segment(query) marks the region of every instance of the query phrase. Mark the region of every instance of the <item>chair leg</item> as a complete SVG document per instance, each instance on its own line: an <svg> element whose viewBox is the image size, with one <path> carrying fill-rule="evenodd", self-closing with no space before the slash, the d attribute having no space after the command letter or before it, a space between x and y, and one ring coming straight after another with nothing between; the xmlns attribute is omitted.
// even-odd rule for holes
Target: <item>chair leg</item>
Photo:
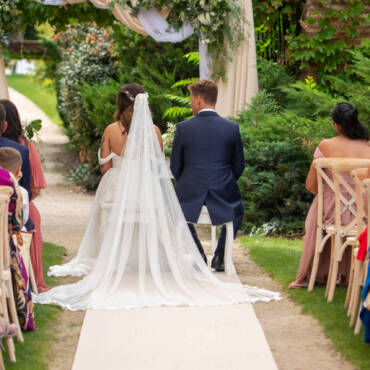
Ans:
<svg viewBox="0 0 370 370"><path fill-rule="evenodd" d="M15 362L16 361L15 352L15 348L13 340L13 338L4 339L7 348L8 356L11 362ZM1 303L3 308L3 312L2 313L6 322L10 323L11 321L9 318L7 302L7 299L5 293L6 289L3 288L1 296ZM20 330L19 326L18 328L18 332Z"/></svg>
<svg viewBox="0 0 370 370"><path fill-rule="evenodd" d="M360 285L356 285L358 286L354 287L355 291L354 290L352 305L351 310L350 321L349 326L352 327L355 323L358 312L358 308L360 304L361 294L361 287Z"/></svg>
<svg viewBox="0 0 370 370"><path fill-rule="evenodd" d="M38 290L37 285L36 283L34 274L32 265L30 262L29 269L29 277L31 286L31 290L36 294L38 294Z"/></svg>
<svg viewBox="0 0 370 370"><path fill-rule="evenodd" d="M357 335L361 332L362 324L360 316L361 308L362 308L362 304L360 303L357 314L357 318L355 327L354 332L355 335Z"/></svg>
<svg viewBox="0 0 370 370"><path fill-rule="evenodd" d="M329 294L331 280L332 278L332 273L334 262L332 257L331 256L330 261L328 276L326 286L325 293L325 297L327 298Z"/></svg>
<svg viewBox="0 0 370 370"><path fill-rule="evenodd" d="M331 279L329 287L328 297L327 298L328 302L332 302L334 296L336 285L338 270L339 265L339 261L335 260L337 259L335 257L333 262L334 262L333 266Z"/></svg>
<svg viewBox="0 0 370 370"><path fill-rule="evenodd" d="M15 361L16 363L15 348L13 338L6 338L8 339L4 339L5 343L6 343L7 351L10 361L14 363Z"/></svg>
<svg viewBox="0 0 370 370"><path fill-rule="evenodd" d="M350 299L352 294L354 281L354 276L355 258L354 252L352 249L351 258L351 262L350 271L349 282L346 297L344 307L347 308L349 307Z"/></svg>
<svg viewBox="0 0 370 370"><path fill-rule="evenodd" d="M308 287L308 291L312 291L314 287L316 279L319 264L320 254L318 251L315 251L314 259L313 262L312 269L311 273Z"/></svg>
<svg viewBox="0 0 370 370"><path fill-rule="evenodd" d="M211 228L211 232L212 248L213 254L214 254L217 247L216 238L216 226L213 226L212 224Z"/></svg>
<svg viewBox="0 0 370 370"><path fill-rule="evenodd" d="M0 349L0 370L5 370L5 365L3 359L2 351Z"/></svg>
<svg viewBox="0 0 370 370"><path fill-rule="evenodd" d="M352 317L355 313L353 312L356 311L355 305L356 307L359 298L360 290L360 280L363 262L361 261L355 260L355 265L354 269L353 280L350 299L348 308L347 315L348 316Z"/></svg>
<svg viewBox="0 0 370 370"><path fill-rule="evenodd" d="M230 276L236 274L236 272L232 259L233 238L234 237L233 228L233 223L229 221L226 225L226 235L225 252L224 261L225 269L225 273Z"/></svg>
<svg viewBox="0 0 370 370"><path fill-rule="evenodd" d="M17 325L19 329L17 334L17 338L20 342L24 342L23 336L22 333L19 322L15 303L14 298L13 290L11 281L9 279L7 282L7 290L8 294L7 301L11 319L13 323Z"/></svg>

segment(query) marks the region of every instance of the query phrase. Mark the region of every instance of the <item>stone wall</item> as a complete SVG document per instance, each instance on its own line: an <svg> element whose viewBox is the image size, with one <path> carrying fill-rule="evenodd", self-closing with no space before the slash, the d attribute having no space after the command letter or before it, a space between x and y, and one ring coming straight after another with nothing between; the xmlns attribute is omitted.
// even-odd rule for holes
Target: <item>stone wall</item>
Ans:
<svg viewBox="0 0 370 370"><path fill-rule="evenodd" d="M332 8L340 10L345 8L346 4L350 1L346 0L334 0L329 4L323 4L323 1L319 0L306 0L306 4L301 21L301 25L305 33L312 35L314 35L320 31L320 27L318 26L317 22L313 24L309 24L306 20L310 18L319 19L320 17L319 13L324 10ZM362 39L370 38L370 25L364 25L358 26L359 37L350 41L343 30L344 21L333 18L331 23L337 28L337 32L333 39L345 39L355 45L359 45ZM370 14L370 1L364 0L364 8L363 16L364 18Z"/></svg>

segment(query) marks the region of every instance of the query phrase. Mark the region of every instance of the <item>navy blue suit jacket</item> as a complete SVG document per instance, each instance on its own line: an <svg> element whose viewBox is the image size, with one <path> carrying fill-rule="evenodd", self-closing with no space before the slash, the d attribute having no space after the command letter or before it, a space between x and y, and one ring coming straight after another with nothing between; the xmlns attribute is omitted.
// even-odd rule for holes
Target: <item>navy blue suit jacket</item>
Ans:
<svg viewBox="0 0 370 370"><path fill-rule="evenodd" d="M187 222L197 222L203 203L207 206L213 224L217 225L234 220L234 211L242 202L241 195L236 181L241 175L244 169L244 160L243 147L238 124L223 118L213 111L200 112L197 116L178 124L175 134L171 158L171 170L177 182L176 192Z"/></svg>
<svg viewBox="0 0 370 370"><path fill-rule="evenodd" d="M25 188L28 192L30 201L32 199L31 186L31 168L29 158L29 151L27 147L16 142L0 136L0 147L11 147L19 151L22 157L22 165L21 169L22 173L22 177L18 183Z"/></svg>

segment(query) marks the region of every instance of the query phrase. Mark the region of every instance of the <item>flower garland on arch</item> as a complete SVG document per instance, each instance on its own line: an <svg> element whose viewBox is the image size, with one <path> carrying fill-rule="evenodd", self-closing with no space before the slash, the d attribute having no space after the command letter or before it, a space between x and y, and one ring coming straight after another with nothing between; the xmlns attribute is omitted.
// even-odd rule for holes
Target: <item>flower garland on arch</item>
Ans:
<svg viewBox="0 0 370 370"><path fill-rule="evenodd" d="M190 22L197 36L204 42L208 44L208 50L212 58L212 76L215 80L225 77L226 69L226 62L231 59L232 50L236 49L244 38L244 15L241 0L114 0L124 7L129 7L133 10L133 14L137 15L141 9L148 9L152 7L159 9L167 8L172 9L167 19L170 25L176 30L180 30L186 21Z"/></svg>

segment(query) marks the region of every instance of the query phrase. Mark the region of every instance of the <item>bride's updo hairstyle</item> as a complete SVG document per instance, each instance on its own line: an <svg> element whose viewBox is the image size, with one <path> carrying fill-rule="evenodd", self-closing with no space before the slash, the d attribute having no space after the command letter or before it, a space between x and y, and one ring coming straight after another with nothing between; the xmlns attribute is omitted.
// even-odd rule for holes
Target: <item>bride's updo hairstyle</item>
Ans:
<svg viewBox="0 0 370 370"><path fill-rule="evenodd" d="M358 117L358 112L356 108L353 104L345 102L337 104L334 108L332 112L332 121L340 126L342 134L348 138L354 140L369 140L369 133L367 128L359 122Z"/></svg>
<svg viewBox="0 0 370 370"><path fill-rule="evenodd" d="M134 83L129 83L120 88L116 98L117 109L114 115L114 119L121 122L128 135L130 129L131 119L127 119L127 110L129 109L131 114L129 115L132 117L133 108L135 97L139 94L146 92L144 88L140 84Z"/></svg>

